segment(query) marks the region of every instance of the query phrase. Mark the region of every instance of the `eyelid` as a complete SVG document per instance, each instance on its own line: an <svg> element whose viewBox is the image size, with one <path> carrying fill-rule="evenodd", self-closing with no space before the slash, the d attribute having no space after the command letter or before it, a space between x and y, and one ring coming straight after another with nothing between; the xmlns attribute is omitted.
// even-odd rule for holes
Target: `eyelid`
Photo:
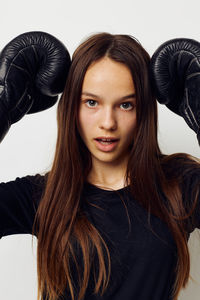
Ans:
<svg viewBox="0 0 200 300"><path fill-rule="evenodd" d="M93 101L98 102L97 100L90 98L85 98L84 100L84 98L80 100L83 102Z"/></svg>
<svg viewBox="0 0 200 300"><path fill-rule="evenodd" d="M130 109L123 109L124 111L128 110L126 111L134 109L136 105L134 102L129 100L130 101L126 100L125 100L121 102L118 104L120 106L126 103L131 104L132 108ZM82 99L81 101L85 103L85 104L89 101L94 101L92 102L98 103L98 101L91 98L86 98L88 99ZM87 106L90 108L93 108L91 107Z"/></svg>
<svg viewBox="0 0 200 300"><path fill-rule="evenodd" d="M87 106L88 108L93 108L87 105L87 102L92 101L96 103L97 103L97 101L93 99L84 99L83 101Z"/></svg>
<svg viewBox="0 0 200 300"><path fill-rule="evenodd" d="M129 104L132 106L128 109L122 109L125 111L129 111L134 109L136 105L134 105L136 104L130 101L125 101L121 103L120 102L120 106L124 104Z"/></svg>

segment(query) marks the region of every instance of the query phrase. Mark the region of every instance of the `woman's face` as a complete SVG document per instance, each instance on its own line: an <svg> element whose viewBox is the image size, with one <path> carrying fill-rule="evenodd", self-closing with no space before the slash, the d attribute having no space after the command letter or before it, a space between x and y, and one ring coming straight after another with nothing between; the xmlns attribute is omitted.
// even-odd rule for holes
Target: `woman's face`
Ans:
<svg viewBox="0 0 200 300"><path fill-rule="evenodd" d="M108 57L104 57L90 66L87 71L83 82L81 99L79 111L79 132L84 142L91 154L93 163L97 160L106 163L118 163L129 155L129 145L133 142L134 132L136 125L136 109L135 88L130 71L124 64L116 62ZM102 139L104 138L112 139L107 141Z"/></svg>

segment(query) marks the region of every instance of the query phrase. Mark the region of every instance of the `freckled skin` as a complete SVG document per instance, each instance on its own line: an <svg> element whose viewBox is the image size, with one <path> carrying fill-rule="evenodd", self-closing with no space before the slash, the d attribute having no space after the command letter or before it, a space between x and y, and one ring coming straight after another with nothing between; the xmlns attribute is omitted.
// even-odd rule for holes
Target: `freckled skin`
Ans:
<svg viewBox="0 0 200 300"><path fill-rule="evenodd" d="M133 96L125 100L121 98L135 93L135 89L130 70L124 64L116 62L109 58L105 57L100 60L92 64L87 71L83 82L82 93L88 93L96 95L94 96L82 95L79 113L79 132L84 142L91 154L93 166L96 164L114 166L122 164L126 161L129 154L129 145L133 142L134 130L136 126L136 116L135 97ZM110 152L99 151L93 139L102 136L112 136L120 139L115 149ZM129 102L124 105L125 102Z"/></svg>

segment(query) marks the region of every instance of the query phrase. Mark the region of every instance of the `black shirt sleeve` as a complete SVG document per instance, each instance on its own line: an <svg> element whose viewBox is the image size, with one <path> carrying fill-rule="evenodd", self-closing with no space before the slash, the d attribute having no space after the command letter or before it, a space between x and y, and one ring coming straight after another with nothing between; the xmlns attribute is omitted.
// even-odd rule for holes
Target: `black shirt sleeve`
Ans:
<svg viewBox="0 0 200 300"><path fill-rule="evenodd" d="M196 168L198 169L191 170L185 174L184 173L182 186L183 194L183 202L186 208L187 213L188 212L192 211L191 215L187 218L186 225L187 232L190 233L196 229L196 228L200 229L200 191L199 193L200 185L200 168Z"/></svg>
<svg viewBox="0 0 200 300"><path fill-rule="evenodd" d="M0 237L13 234L32 234L32 228L34 220L38 205L44 190L45 176L38 174L34 176L28 176L20 178L18 177L13 181L5 183L0 183Z"/></svg>

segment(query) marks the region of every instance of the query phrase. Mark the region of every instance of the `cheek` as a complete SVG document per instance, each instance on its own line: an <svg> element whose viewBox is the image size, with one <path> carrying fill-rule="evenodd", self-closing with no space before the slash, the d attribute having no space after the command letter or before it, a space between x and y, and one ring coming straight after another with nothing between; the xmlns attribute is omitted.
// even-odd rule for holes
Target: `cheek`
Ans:
<svg viewBox="0 0 200 300"><path fill-rule="evenodd" d="M132 144L133 140L135 139L135 135L136 121L134 122L130 122L126 124L126 136L127 142Z"/></svg>
<svg viewBox="0 0 200 300"><path fill-rule="evenodd" d="M91 130L93 126L93 124L91 116L89 116L89 114L82 110L80 110L79 115L79 132L83 138L84 135L85 137L92 133Z"/></svg>
<svg viewBox="0 0 200 300"><path fill-rule="evenodd" d="M130 117L127 117L122 120L122 124L125 131L126 132L129 134L133 134L136 126L136 115L134 114L133 116L129 118Z"/></svg>

